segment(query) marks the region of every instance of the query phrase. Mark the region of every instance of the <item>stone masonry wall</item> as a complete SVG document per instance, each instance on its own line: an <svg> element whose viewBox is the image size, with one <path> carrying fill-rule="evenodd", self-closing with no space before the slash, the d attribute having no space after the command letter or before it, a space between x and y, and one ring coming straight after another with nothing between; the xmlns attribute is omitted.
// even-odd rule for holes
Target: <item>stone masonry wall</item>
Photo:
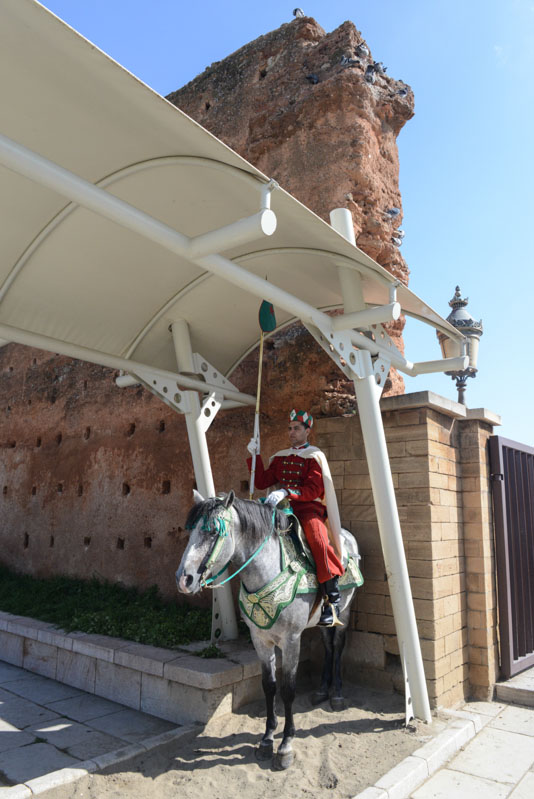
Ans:
<svg viewBox="0 0 534 799"><path fill-rule="evenodd" d="M491 426L467 420L461 426L461 440L463 499L464 540L468 618L469 679L472 697L482 700L492 699L493 686L499 675L498 628L497 598L495 580L496 567L492 517L488 439L492 432Z"/></svg>
<svg viewBox="0 0 534 799"><path fill-rule="evenodd" d="M491 522L486 443L492 427L481 420L467 420L445 406L443 412L427 401L427 393L383 400L383 417L431 706L449 706L469 696L489 699L497 674L496 621L496 594L492 555L493 537ZM358 592L352 615L352 631L348 649L348 670L356 679L402 691L403 677L378 528L358 416L319 421L318 442L328 456L340 500L342 523L356 535L363 558L364 587Z"/></svg>
<svg viewBox="0 0 534 799"><path fill-rule="evenodd" d="M184 546L183 509L189 506L194 479L183 418L139 386L120 391L112 382L118 373L37 350L10 345L0 350L0 413L3 421L0 430L0 561L26 573L44 576L59 574L98 578L146 587L157 583L166 595L175 596L174 573Z"/></svg>

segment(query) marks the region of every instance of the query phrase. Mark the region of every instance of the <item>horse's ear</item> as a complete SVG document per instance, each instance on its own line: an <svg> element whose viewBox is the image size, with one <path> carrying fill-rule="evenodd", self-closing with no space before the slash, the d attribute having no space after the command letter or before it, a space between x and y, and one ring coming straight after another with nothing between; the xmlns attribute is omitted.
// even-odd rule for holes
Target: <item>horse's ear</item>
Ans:
<svg viewBox="0 0 534 799"><path fill-rule="evenodd" d="M193 489L193 493L194 503L195 505L204 502L204 499L200 493L195 489Z"/></svg>
<svg viewBox="0 0 534 799"><path fill-rule="evenodd" d="M235 498L235 494L233 490L231 490L227 495L224 501L224 505L226 509L229 509L233 504Z"/></svg>

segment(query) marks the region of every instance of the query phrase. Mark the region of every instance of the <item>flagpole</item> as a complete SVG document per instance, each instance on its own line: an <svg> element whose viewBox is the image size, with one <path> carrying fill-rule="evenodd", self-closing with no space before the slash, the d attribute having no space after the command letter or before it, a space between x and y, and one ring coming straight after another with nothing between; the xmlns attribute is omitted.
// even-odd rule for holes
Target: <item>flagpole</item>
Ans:
<svg viewBox="0 0 534 799"><path fill-rule="evenodd" d="M258 378L254 426L254 438L259 442L259 424L260 402L262 372L263 354L263 348L264 332L262 329L260 339ZM253 500L255 485L255 477L257 452L255 451L252 457L250 492L249 498Z"/></svg>
<svg viewBox="0 0 534 799"><path fill-rule="evenodd" d="M259 323L261 332L260 341L258 372L258 378L253 436L257 447L252 456L251 472L250 491L249 498L253 499L255 484L256 460L259 453L260 419L260 403L262 372L263 358L263 345L265 332L269 333L275 330L276 326L276 320L272 304L263 300L259 310Z"/></svg>

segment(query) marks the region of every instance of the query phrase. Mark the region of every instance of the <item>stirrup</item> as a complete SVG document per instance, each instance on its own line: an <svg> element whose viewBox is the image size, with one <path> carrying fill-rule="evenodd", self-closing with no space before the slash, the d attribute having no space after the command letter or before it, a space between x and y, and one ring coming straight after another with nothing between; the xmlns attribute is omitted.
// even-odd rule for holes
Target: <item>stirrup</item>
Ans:
<svg viewBox="0 0 534 799"><path fill-rule="evenodd" d="M326 598L323 606L320 619L317 625L322 627L329 628L337 626L344 626L343 622L341 622L338 616L337 611L336 605L334 603L330 602L328 598ZM332 617L332 621L321 621L326 612L328 607L331 609Z"/></svg>

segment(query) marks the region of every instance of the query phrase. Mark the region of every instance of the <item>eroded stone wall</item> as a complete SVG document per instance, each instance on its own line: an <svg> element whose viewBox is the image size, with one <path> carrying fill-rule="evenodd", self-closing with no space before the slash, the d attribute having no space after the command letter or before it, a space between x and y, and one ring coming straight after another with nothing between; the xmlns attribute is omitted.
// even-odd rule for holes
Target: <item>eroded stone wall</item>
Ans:
<svg viewBox="0 0 534 799"><path fill-rule="evenodd" d="M397 233L402 221L397 136L406 122L413 116L413 92L404 82L374 71L372 83L365 76L375 62L372 52L355 26L348 21L328 35L313 18L299 18L252 42L213 66L167 98L328 222L331 209L343 206L351 211L358 246L401 281L407 284L409 271L399 249ZM355 407L351 382L340 379L326 360L308 379L296 384L298 391L314 413L337 415ZM276 337L276 349L304 348L308 333L289 331ZM395 394L404 392L403 379L393 371L385 392ZM387 328L401 349L404 318ZM266 352L266 375L275 370L279 358ZM334 384L327 401L323 395L325 381ZM267 409L272 405L269 393L265 403ZM302 349L301 358L307 358L307 349ZM388 212L400 211L393 219ZM316 388L313 378L317 377L320 384ZM253 361L242 368L253 367Z"/></svg>

